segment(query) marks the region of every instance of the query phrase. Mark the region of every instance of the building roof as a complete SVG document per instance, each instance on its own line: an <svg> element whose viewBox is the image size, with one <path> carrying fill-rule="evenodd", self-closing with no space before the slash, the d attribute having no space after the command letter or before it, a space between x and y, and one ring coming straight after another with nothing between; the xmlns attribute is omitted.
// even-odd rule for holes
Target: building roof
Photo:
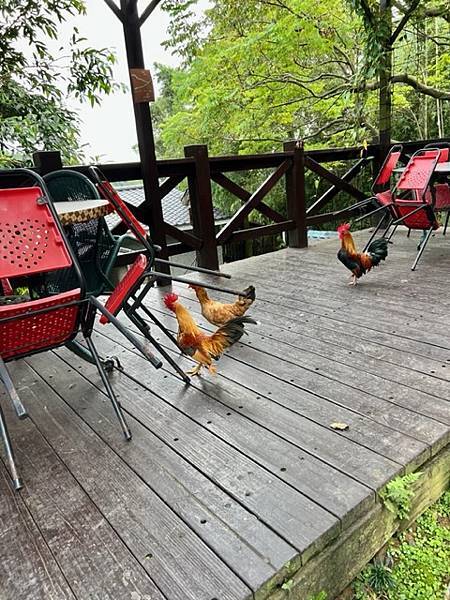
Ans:
<svg viewBox="0 0 450 600"><path fill-rule="evenodd" d="M164 220L171 225L179 227L190 227L191 225L189 206L189 195L187 190L183 191L177 188L173 188L162 200L162 205ZM135 206L140 205L145 199L143 187L141 183L131 184L126 183L122 184L117 184L117 189L122 199ZM225 215L219 209L214 209L214 214L216 221L226 219Z"/></svg>

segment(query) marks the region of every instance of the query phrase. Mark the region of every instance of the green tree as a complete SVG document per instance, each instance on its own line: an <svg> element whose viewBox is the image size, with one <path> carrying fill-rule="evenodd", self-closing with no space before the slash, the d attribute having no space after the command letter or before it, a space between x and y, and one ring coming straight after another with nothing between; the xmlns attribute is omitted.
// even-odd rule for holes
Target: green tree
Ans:
<svg viewBox="0 0 450 600"><path fill-rule="evenodd" d="M378 141L381 130L383 140L416 138L423 133L431 136L444 133L443 125L449 116L450 91L448 87L449 45L448 1L438 6L431 2L374 0L214 0L205 16L198 19L193 18L193 0L182 2L166 0L165 7L171 14L173 34L166 44L183 58L183 69L173 77L174 98L171 104L173 113L159 125L165 152L180 154L183 143L208 143L211 153L268 151L278 149L285 138L301 137L312 147L362 143L366 140Z"/></svg>
<svg viewBox="0 0 450 600"><path fill-rule="evenodd" d="M67 44L62 47L58 35L58 27L70 17L85 14L85 6L82 0L0 0L0 166L28 164L33 151L47 149L60 149L65 161L80 160L84 154L79 138L79 122L76 112L68 108L67 101L70 97L89 102L93 105L100 102L101 95L110 93L120 87L112 81L112 67L115 61L114 54L108 49L93 49L74 27Z"/></svg>

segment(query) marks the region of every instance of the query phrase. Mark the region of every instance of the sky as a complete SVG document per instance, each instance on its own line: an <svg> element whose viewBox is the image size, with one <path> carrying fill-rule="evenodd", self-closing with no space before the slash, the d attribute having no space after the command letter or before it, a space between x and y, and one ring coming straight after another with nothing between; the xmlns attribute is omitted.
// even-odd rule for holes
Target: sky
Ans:
<svg viewBox="0 0 450 600"><path fill-rule="evenodd" d="M86 103L81 105L74 101L69 105L76 110L82 118L81 138L84 143L88 143L87 153L89 157L99 157L101 162L124 162L137 160L137 154L132 148L137 142L134 122L133 109L130 92L118 92L103 99L101 106L92 108ZM103 0L86 0L87 16L77 18L76 24L82 34L88 39L89 45L99 48L107 47L115 50L118 61L114 68L115 80L129 84L122 27L118 19L107 6ZM146 68L151 70L154 61L174 66L180 61L162 47L162 42L166 39L169 18L160 8L156 8L142 28L141 33L143 42ZM144 0L139 1L140 12L148 3Z"/></svg>

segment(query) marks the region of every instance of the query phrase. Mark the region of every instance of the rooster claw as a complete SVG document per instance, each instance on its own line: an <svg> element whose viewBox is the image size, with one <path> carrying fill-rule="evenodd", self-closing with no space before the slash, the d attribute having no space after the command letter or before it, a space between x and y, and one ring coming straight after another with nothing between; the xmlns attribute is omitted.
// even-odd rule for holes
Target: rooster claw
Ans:
<svg viewBox="0 0 450 600"><path fill-rule="evenodd" d="M200 364L186 372L185 374L192 377L198 375L199 375L200 369L201 371L201 366Z"/></svg>

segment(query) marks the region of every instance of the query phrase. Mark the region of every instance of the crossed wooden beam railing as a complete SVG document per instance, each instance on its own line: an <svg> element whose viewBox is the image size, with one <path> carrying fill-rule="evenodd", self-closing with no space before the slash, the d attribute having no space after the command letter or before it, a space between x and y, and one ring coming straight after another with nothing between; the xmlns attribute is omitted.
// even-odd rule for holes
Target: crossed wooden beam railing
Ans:
<svg viewBox="0 0 450 600"><path fill-rule="evenodd" d="M307 247L307 228L350 218L354 212L349 201L349 208L334 212L326 209L338 194L344 194L357 202L367 197L368 191L360 189L354 179L369 167L376 171L380 159L378 146L370 146L363 157L359 148L310 151L305 152L300 142L286 142L282 152L256 155L243 155L220 157L209 157L206 145L185 147L185 159L158 160L158 176L162 182L158 186L156 202L160 202L171 191L187 180L192 220L192 230L187 231L166 222L163 218L153 226L174 240L168 246L170 256L194 250L197 254L197 265L214 270L218 265L218 246L237 242L286 233L288 245L295 247ZM220 230L216 230L213 206L213 182L241 201L241 206ZM141 165L137 163L100 165L101 169L112 182L142 179ZM268 174L255 191L249 191L232 179L231 173L254 171L269 170ZM35 154L36 167L43 172L62 168L61 159L58 153L46 152ZM319 197L310 202L305 189L305 177L310 171L329 186ZM274 188L284 182L285 211L276 210L269 205L266 198ZM138 206L128 205L136 217L143 222L148 222L148 201ZM340 176L323 164L353 161L350 167ZM434 140L424 140L405 144L406 155ZM249 222L249 217L254 209L265 218L266 223L258 224ZM88 167L81 166L74 168L88 175ZM123 260L127 261L133 258L132 254ZM372 181L372 173L365 181Z"/></svg>

